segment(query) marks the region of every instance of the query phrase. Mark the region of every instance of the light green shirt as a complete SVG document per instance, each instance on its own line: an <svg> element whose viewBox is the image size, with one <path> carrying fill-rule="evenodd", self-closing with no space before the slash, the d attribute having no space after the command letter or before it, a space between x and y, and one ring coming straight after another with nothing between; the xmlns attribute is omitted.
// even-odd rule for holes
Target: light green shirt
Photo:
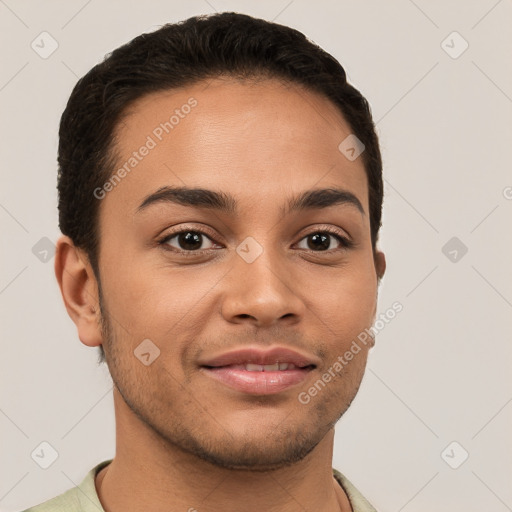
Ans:
<svg viewBox="0 0 512 512"><path fill-rule="evenodd" d="M95 485L95 477L98 472L112 461L112 459L101 462L90 471L79 485L70 489L62 494L39 505L27 509L22 512L105 512L99 500ZM344 490L349 500L354 512L378 512L342 474L333 468L333 474L335 478Z"/></svg>

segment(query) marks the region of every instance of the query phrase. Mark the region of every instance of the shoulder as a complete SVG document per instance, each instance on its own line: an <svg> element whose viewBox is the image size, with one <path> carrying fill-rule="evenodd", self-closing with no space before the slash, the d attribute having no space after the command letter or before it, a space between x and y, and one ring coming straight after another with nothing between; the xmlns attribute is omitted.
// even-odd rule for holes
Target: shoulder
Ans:
<svg viewBox="0 0 512 512"><path fill-rule="evenodd" d="M76 488L72 488L58 496L55 497L45 502L27 509L22 512L81 512L80 503L77 494Z"/></svg>
<svg viewBox="0 0 512 512"><path fill-rule="evenodd" d="M104 512L97 494L95 484L95 476L101 469L110 463L112 459L100 463L90 470L80 484L68 490L61 494L38 505L31 507L22 512Z"/></svg>
<svg viewBox="0 0 512 512"><path fill-rule="evenodd" d="M337 470L333 468L333 473L334 477L343 489L345 492L349 500L353 510L353 512L378 512L359 491L342 473Z"/></svg>

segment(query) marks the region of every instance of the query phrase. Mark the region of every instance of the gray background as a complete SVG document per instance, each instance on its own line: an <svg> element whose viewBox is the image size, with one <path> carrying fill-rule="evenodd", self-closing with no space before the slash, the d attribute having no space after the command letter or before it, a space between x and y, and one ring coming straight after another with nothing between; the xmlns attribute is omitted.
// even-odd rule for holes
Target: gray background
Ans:
<svg viewBox="0 0 512 512"><path fill-rule="evenodd" d="M0 510L15 511L50 498L78 483L95 464L114 455L115 443L111 379L106 368L96 366L97 350L82 346L62 303L53 272L52 244L58 237L55 182L58 122L74 83L108 52L141 33L195 14L233 9L300 29L341 61L351 80L370 100L381 140L385 169L385 207L381 246L387 255L388 269L380 290L379 305L381 313L399 300L404 310L379 333L359 395L337 427L334 463L381 511L512 511L512 402L510 321L512 308L511 249L512 177L509 166L512 135L511 0L447 1L406 0L380 1L156 1L132 2L88 0L32 2L0 0L0 40L2 47L0 86L2 158L0 213L2 238L0 293L2 347L0 413L1 453ZM45 440L58 451L58 459L47 469L39 468L30 454ZM43 59L30 44L48 52L53 42L42 31L46 31L59 43L55 53ZM462 461L465 449L470 457L457 469L451 468Z"/></svg>

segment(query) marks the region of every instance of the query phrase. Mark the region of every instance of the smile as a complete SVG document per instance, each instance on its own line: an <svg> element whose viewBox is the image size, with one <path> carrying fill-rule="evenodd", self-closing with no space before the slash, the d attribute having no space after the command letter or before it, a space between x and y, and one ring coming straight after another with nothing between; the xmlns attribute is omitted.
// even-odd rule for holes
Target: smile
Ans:
<svg viewBox="0 0 512 512"><path fill-rule="evenodd" d="M284 347L275 347L264 350L260 347L246 348L231 351L200 361L200 371L210 378L232 389L242 393L256 395L268 395L283 392L302 383L308 377L309 373L319 365L320 361L313 356Z"/></svg>

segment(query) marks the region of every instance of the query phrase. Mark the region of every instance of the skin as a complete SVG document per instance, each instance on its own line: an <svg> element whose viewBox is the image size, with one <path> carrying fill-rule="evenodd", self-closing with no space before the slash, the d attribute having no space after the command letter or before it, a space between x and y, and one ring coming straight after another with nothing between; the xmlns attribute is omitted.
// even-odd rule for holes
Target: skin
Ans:
<svg viewBox="0 0 512 512"><path fill-rule="evenodd" d="M95 482L105 511L238 511L242 503L244 511L351 511L347 497L332 475L334 425L353 400L363 377L369 345L363 347L337 378L332 380L305 406L296 397L310 388L375 318L379 277L386 271L384 253L372 249L368 208L368 185L361 157L349 162L337 147L352 131L332 102L301 87L267 79L251 83L222 78L177 90L155 93L137 101L117 128L117 148L120 165L145 142L147 135L192 96L199 103L100 203L101 241L99 259L103 303L100 311L98 285L86 255L65 235L58 240L55 267L65 306L77 327L80 341L91 348L103 344L113 381L116 424L116 454L112 463L99 473ZM241 346L267 347L280 344L312 356L318 364L304 382L275 395L247 395L227 387L200 372L198 361ZM238 202L238 215L168 203L157 203L138 213L137 208L147 196L164 186L203 187L232 194ZM347 204L281 215L280 210L291 196L312 188L340 187L353 193L364 207L364 214ZM181 229L210 229L195 257L189 259L172 250L186 250L176 236L165 248L156 241ZM345 249L332 237L327 252L309 248L308 239L328 226L354 241L353 248ZM265 249L250 265L237 254L236 247L250 235ZM160 356L147 367L132 352L147 337L160 349Z"/></svg>

